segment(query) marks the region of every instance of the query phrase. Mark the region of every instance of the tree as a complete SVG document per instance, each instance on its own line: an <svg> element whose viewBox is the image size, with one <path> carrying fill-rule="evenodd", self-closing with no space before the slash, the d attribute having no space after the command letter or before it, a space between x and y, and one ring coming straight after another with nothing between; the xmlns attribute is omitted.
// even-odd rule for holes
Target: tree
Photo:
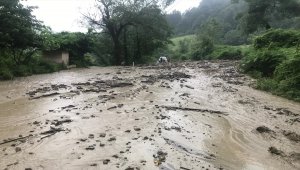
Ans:
<svg viewBox="0 0 300 170"><path fill-rule="evenodd" d="M25 63L29 62L32 56L38 47L40 47L40 40L37 31L40 27L40 22L36 20L36 19L31 13L34 8L32 7L25 7L21 4L20 4L19 0L1 0L0 3L0 49L8 51L13 57L14 62L17 64Z"/></svg>
<svg viewBox="0 0 300 170"><path fill-rule="evenodd" d="M272 20L281 20L284 18L289 17L300 16L300 4L299 0L244 0L248 5L248 10L239 17L241 21L241 26L245 33L247 34L252 33L262 28L263 29L270 29L272 26ZM237 3L240 1L236 0L233 0L233 3Z"/></svg>
<svg viewBox="0 0 300 170"><path fill-rule="evenodd" d="M124 49L122 49L121 37L123 32L130 26L135 26L145 22L140 22L139 17L143 13L143 9L150 7L154 7L158 9L158 5L159 1L162 6L167 6L173 1L171 0L158 1L154 0L143 0L139 1L133 0L125 0L127 1L119 0L97 0L98 4L97 3L97 8L100 13L96 14L90 14L84 15L85 18L91 26L100 30L106 33L111 37L113 44L114 52L115 64L120 65L124 60Z"/></svg>
<svg viewBox="0 0 300 170"><path fill-rule="evenodd" d="M175 32L177 32L176 28L177 28L179 23L180 23L182 19L182 15L181 12L177 11L173 11L172 13L167 15L166 18L170 26L174 29L175 29Z"/></svg>
<svg viewBox="0 0 300 170"><path fill-rule="evenodd" d="M146 62L147 58L143 56L150 56L154 53L156 49L166 46L169 42L169 39L171 35L171 29L168 24L161 10L156 6L149 6L143 8L139 11L137 16L134 20L134 24L129 26L126 30L123 31L122 38L125 60L126 63L129 64L133 62L142 63Z"/></svg>

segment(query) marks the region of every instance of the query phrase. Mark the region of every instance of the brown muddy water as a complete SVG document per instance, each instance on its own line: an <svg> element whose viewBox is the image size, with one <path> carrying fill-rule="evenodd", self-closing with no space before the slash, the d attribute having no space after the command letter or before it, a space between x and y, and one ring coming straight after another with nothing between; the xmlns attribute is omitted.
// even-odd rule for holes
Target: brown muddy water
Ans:
<svg viewBox="0 0 300 170"><path fill-rule="evenodd" d="M103 68L93 67L89 69L74 69L51 74L39 75L17 79L13 81L0 82L0 169L89 169L156 170L203 170L223 169L234 170L287 170L300 169L300 104L253 89L249 85L254 84L251 79L237 72L234 62L221 61L217 62L185 63L160 66L138 67L111 67Z"/></svg>

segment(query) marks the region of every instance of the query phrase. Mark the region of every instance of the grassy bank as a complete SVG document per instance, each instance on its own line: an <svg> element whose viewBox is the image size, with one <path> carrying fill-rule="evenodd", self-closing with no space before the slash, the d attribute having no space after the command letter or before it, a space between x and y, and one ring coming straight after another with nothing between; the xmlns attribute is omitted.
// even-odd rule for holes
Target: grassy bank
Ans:
<svg viewBox="0 0 300 170"><path fill-rule="evenodd" d="M266 91L270 92L276 95L282 96L286 98L295 100L296 101L300 101L300 53L299 49L300 37L300 30L278 30L271 30L260 36L256 37L252 46L252 49L248 51L244 57L241 62L241 67L244 72L258 79L257 88Z"/></svg>
<svg viewBox="0 0 300 170"><path fill-rule="evenodd" d="M210 47L211 49L207 54L201 55L205 49L201 48L197 43L195 35L191 35L180 37L172 38L173 45L169 45L169 50L174 60L213 60L217 59L228 60L241 60L240 68L243 72L257 79L257 89L264 90L283 97L297 101L300 101L300 30L285 30L277 29L275 30L271 30L261 35L254 38L251 45L234 46L214 44Z"/></svg>
<svg viewBox="0 0 300 170"><path fill-rule="evenodd" d="M172 59L177 61L192 60L198 60L205 59L209 60L218 59L222 59L235 60L243 58L245 53L249 50L250 46L248 45L236 46L224 45L220 45L218 44L213 46L213 48L212 52L204 56L200 57L197 53L201 52L202 49L198 49L196 37L195 35L184 35L186 36L176 37L171 39L172 43L168 46L168 50Z"/></svg>

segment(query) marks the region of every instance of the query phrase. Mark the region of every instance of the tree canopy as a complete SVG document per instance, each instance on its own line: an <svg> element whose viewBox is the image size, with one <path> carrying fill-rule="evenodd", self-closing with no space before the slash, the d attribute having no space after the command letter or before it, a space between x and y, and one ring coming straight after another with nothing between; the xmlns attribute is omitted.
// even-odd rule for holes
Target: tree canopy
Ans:
<svg viewBox="0 0 300 170"><path fill-rule="evenodd" d="M146 39L141 39L141 31L148 31L148 33L156 33L154 34L148 34L147 40L152 42L152 46L154 44L163 44L163 41L167 41L166 37L167 38L170 33L169 28L161 8L166 6L173 1L167 0L168 1L144 0L139 1L133 0L128 0L124 1L118 0L97 0L97 5L98 13L92 14L86 14L85 17L88 22L90 26L103 32L109 35L113 43L113 47L115 63L117 66L125 62L125 57L128 61L128 36L135 37L137 42L133 48L137 48L133 55L140 56L142 52L141 41ZM157 41L161 42L162 43L157 43ZM120 41L122 37L123 41ZM148 45L151 44L148 41Z"/></svg>

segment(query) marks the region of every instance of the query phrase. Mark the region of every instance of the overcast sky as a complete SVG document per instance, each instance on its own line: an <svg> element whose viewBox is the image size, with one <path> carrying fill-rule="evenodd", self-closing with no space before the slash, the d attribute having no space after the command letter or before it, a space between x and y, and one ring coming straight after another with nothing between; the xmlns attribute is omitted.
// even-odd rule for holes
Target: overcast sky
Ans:
<svg viewBox="0 0 300 170"><path fill-rule="evenodd" d="M91 10L96 0L26 0L21 2L25 5L36 6L39 8L34 10L33 14L40 20L44 22L44 24L51 27L53 31L57 32L64 31L68 31L75 32L77 31L86 32L88 28L86 28L79 23L82 17L81 13L86 13L86 11ZM168 7L167 11L179 10L179 11L183 12L188 9L198 6L201 0L176 0L175 3Z"/></svg>

